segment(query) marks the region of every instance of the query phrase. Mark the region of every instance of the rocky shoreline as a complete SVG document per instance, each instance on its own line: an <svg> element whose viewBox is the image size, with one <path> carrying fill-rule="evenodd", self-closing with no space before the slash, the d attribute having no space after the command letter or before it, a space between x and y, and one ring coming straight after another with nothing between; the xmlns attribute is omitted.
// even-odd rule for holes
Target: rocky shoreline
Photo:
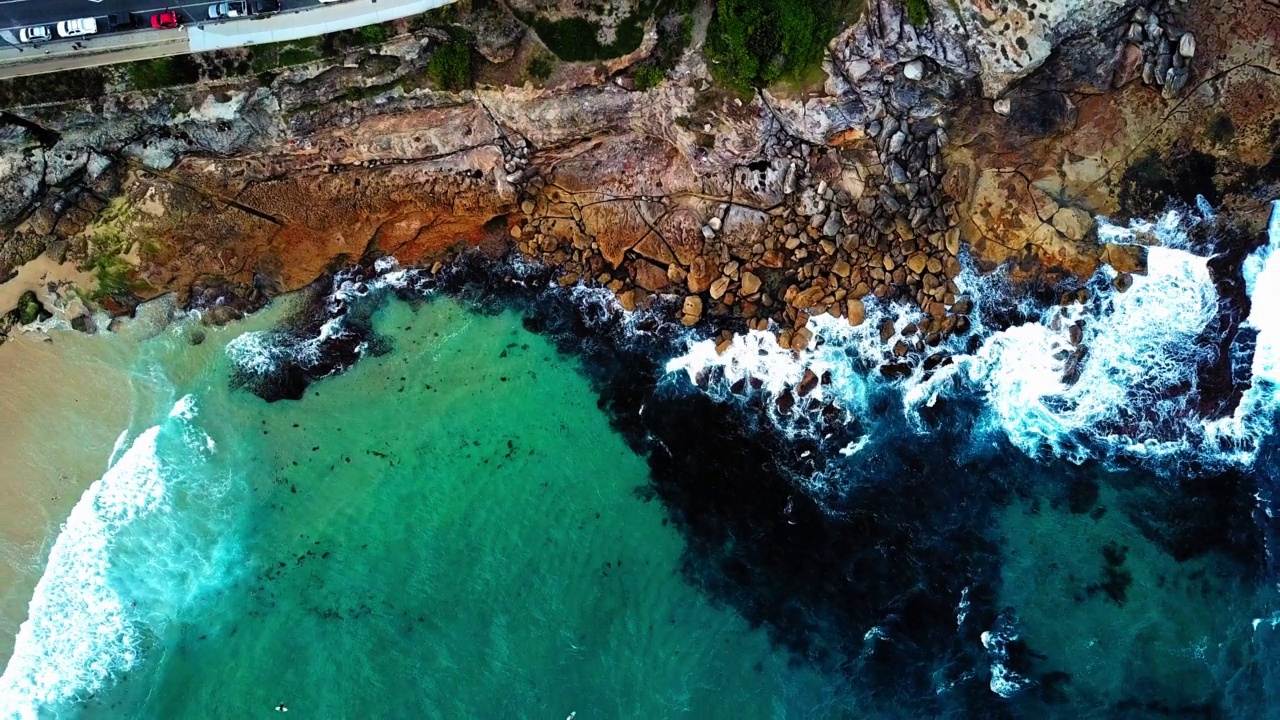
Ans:
<svg viewBox="0 0 1280 720"><path fill-rule="evenodd" d="M1280 67L1275 67L1280 28L1268 3L1060 3L1039 10L930 1L927 22L916 27L893 0L876 0L827 46L822 88L764 90L747 98L716 87L701 51L711 6L695 8L691 45L653 90L633 90L635 66L655 51L654 21L638 50L613 62L558 64L545 81L509 82L521 61L545 51L536 33L503 7L459 14L439 27L411 28L385 42L247 81L212 81L156 92L123 92L72 102L14 108L1 118L0 270L6 274L42 253L96 269L102 286L94 298L113 313L128 312L137 301L171 292L219 323L346 265L390 254L406 266L431 267L462 247L514 248L554 269L558 283L608 287L626 308L645 307L655 296L673 296L683 324L771 330L796 350L811 342L808 318L824 313L862 323L867 298L906 302L925 311L917 333L894 346L896 356L919 362L946 337L968 331L971 303L955 284L965 252L980 271L1005 266L1014 278L1061 290L1079 289L1101 262L1125 274L1144 270L1142 248L1100 242L1093 216L1141 217L1202 195L1249 241L1259 235L1280 179ZM486 64L474 90L434 90L421 73L455 27L470 27Z"/></svg>

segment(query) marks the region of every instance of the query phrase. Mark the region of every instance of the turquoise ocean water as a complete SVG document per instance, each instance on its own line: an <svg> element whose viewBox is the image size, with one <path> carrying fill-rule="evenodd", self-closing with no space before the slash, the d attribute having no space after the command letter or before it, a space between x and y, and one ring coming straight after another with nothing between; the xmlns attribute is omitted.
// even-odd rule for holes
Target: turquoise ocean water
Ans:
<svg viewBox="0 0 1280 720"><path fill-rule="evenodd" d="M680 574L681 541L658 502L646 500L647 467L610 428L574 361L522 328L517 314L479 316L443 299L414 308L394 301L376 314L376 327L394 338L394 350L311 387L302 401L270 404L229 386L230 361L216 349L241 331L214 334L196 351L171 351L174 407L131 440L108 474L81 499L53 552L3 687L8 709L27 715L35 706L60 717L254 717L285 705L293 717L521 717L542 718L779 717L833 711L831 683L789 659L729 609L712 607ZM179 345L184 329L151 342Z"/></svg>

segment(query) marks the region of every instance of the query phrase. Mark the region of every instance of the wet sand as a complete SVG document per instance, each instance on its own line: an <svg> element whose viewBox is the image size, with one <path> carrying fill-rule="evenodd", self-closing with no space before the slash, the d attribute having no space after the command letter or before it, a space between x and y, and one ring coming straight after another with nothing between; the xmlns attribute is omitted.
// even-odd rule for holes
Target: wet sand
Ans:
<svg viewBox="0 0 1280 720"><path fill-rule="evenodd" d="M52 341L36 333L17 333L0 347L0 668L7 662L19 626L49 550L62 522L88 485L102 475L121 429L128 426L134 390L123 363L110 362L114 343L72 332L59 332ZM58 442L50 443L48 438L61 436Z"/></svg>
<svg viewBox="0 0 1280 720"><path fill-rule="evenodd" d="M79 271L71 263L59 264L44 254L36 259L20 267L16 275L6 282L0 282L0 313L5 313L14 308L22 294L28 291L35 291L38 297L47 308L52 310L51 295L48 290L49 284L61 285L70 283L84 292L91 291L97 283L93 274Z"/></svg>

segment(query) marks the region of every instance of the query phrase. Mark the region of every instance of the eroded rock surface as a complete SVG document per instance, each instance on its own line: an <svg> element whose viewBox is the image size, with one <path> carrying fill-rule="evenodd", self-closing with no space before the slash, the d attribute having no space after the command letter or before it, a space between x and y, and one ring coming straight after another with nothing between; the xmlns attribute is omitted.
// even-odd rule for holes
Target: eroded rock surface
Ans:
<svg viewBox="0 0 1280 720"><path fill-rule="evenodd" d="M124 239L135 249L139 298L175 291L184 303L207 305L248 297L249 305L308 284L334 265L390 253L407 265L429 265L459 246L506 243L558 270L559 282L608 286L628 308L669 293L685 323L729 323L776 330L787 345L804 346L806 320L821 312L863 322L867 295L918 304L926 317L901 354L925 354L943 335L968 329L969 304L954 283L967 247L981 270L1009 264L1015 278L1087 276L1105 261L1126 272L1142 272L1141 250L1098 243L1094 217L1157 214L1168 197L1193 202L1196 195L1260 228L1276 189L1280 118L1280 24L1267 1L1042 3L1035 10L1008 3L931 1L928 21L917 28L893 0L877 0L829 45L824 89L804 95L767 90L745 100L717 90L695 46L656 89L639 93L598 66L565 66L550 85L484 86L462 93L437 92L414 80L440 38L428 32L356 52L338 66L312 65L284 72L267 87L251 83L193 86L152 96L126 92L89 104L23 108L0 128L0 271L54 249L81 263ZM504 63L510 46L498 44L484 54ZM511 17L484 17L501 26Z"/></svg>

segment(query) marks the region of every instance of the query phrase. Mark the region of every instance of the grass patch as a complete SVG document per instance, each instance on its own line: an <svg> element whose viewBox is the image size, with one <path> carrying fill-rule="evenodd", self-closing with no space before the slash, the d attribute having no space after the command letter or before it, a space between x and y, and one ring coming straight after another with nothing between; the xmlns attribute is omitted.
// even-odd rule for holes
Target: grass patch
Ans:
<svg viewBox="0 0 1280 720"><path fill-rule="evenodd" d="M170 56L132 62L124 65L130 87L136 90L153 90L180 85L192 84L200 80L201 76L199 65L188 55Z"/></svg>
<svg viewBox="0 0 1280 720"><path fill-rule="evenodd" d="M313 37L298 40L252 46L251 70L253 74L258 75L278 69L307 63L322 59L326 56L321 45L321 38Z"/></svg>
<svg viewBox="0 0 1280 720"><path fill-rule="evenodd" d="M453 41L445 44L438 48L429 59L425 70L428 78L437 88L453 91L458 91L471 87L473 75L472 55L470 46L462 42Z"/></svg>

